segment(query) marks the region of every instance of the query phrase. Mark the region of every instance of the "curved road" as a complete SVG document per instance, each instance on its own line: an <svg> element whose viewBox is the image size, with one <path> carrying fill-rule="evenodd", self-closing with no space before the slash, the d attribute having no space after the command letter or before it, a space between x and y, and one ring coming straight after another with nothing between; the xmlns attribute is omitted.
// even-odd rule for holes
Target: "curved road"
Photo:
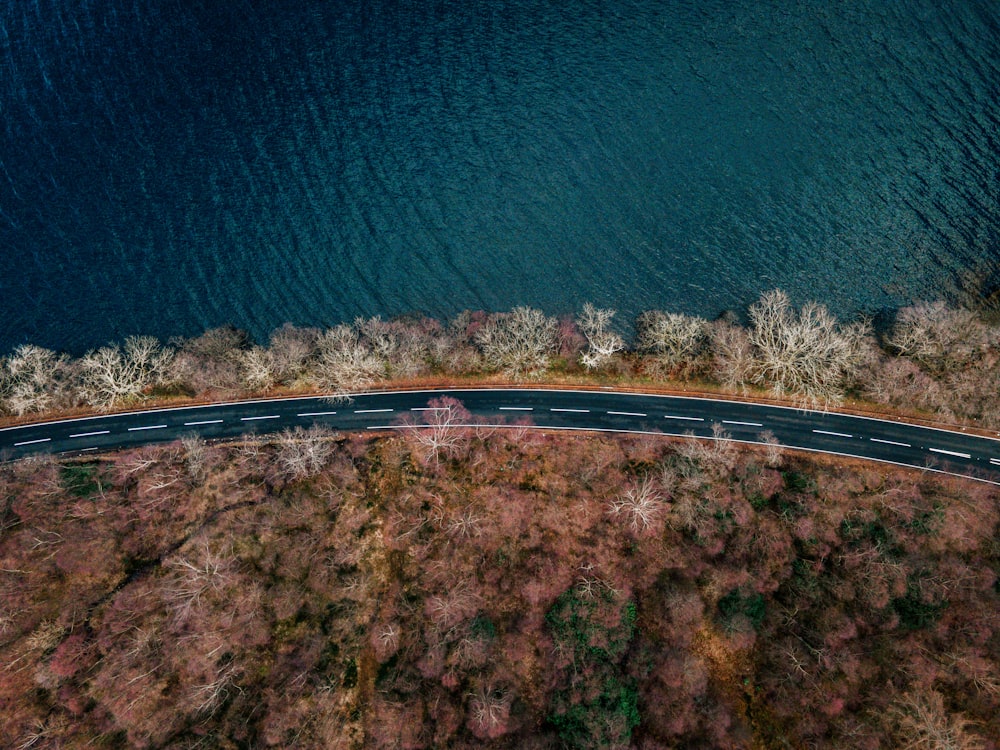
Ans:
<svg viewBox="0 0 1000 750"><path fill-rule="evenodd" d="M356 394L350 403L334 404L318 396L248 401L143 411L61 420L0 429L0 457L13 460L39 451L73 455L172 440L194 432L207 439L234 438L249 432L270 432L318 423L336 430L397 430L405 417L419 424L430 399L453 396L477 417L504 418L507 423L526 419L539 428L696 436L710 438L717 422L733 440L759 443L764 430L773 434L782 446L874 460L953 474L1000 485L1000 440L895 421L727 400L600 391L509 388L379 392Z"/></svg>

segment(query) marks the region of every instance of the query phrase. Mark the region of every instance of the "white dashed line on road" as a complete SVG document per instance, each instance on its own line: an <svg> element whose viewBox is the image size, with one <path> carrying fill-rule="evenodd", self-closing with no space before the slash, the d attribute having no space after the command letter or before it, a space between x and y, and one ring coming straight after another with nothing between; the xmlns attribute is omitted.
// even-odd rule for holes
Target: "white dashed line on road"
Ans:
<svg viewBox="0 0 1000 750"><path fill-rule="evenodd" d="M853 435L850 434L831 431L813 429L812 432L814 433L846 438L853 438Z"/></svg>
<svg viewBox="0 0 1000 750"><path fill-rule="evenodd" d="M645 417L648 415L644 413L627 412L613 411L607 411L607 414L612 415L626 416L639 417Z"/></svg>
<svg viewBox="0 0 1000 750"><path fill-rule="evenodd" d="M762 427L764 424L754 422L734 421L726 420L722 420L722 424L738 425L745 426Z"/></svg>
<svg viewBox="0 0 1000 750"><path fill-rule="evenodd" d="M281 415L267 415L265 416L259 416L245 417L241 418L241 421L253 421L262 420L279 419Z"/></svg>
<svg viewBox="0 0 1000 750"><path fill-rule="evenodd" d="M588 413L591 411L589 409L567 408L550 408L550 412L556 412L579 413Z"/></svg>
<svg viewBox="0 0 1000 750"><path fill-rule="evenodd" d="M875 438L869 438L873 442L891 445L902 447L912 447L911 444L895 441L883 439Z"/></svg>
<svg viewBox="0 0 1000 750"><path fill-rule="evenodd" d="M380 409L359 409L354 411L355 414L372 413L383 413L395 411L390 408L382 408Z"/></svg>
<svg viewBox="0 0 1000 750"><path fill-rule="evenodd" d="M18 442L14 443L15 447L47 442L51 441L51 438L44 438L40 439Z"/></svg>
<svg viewBox="0 0 1000 750"><path fill-rule="evenodd" d="M698 421L702 422L706 420L704 418L683 416L673 415L665 415L665 418L669 419L673 419L689 421Z"/></svg>
<svg viewBox="0 0 1000 750"><path fill-rule="evenodd" d="M338 413L335 411L322 411L320 412L311 412L299 413L296 415L300 417L321 416L335 415Z"/></svg>
<svg viewBox="0 0 1000 750"><path fill-rule="evenodd" d="M129 428L128 427L128 431L140 431L160 429L166 428L168 426L165 424L158 425L145 426Z"/></svg>
<svg viewBox="0 0 1000 750"><path fill-rule="evenodd" d="M109 434L111 430L101 430L99 431L72 434L68 437L73 438L79 438L100 435L105 434Z"/></svg>
<svg viewBox="0 0 1000 750"><path fill-rule="evenodd" d="M220 419L216 419L214 420L202 420L198 421L184 422L184 426L196 426L210 424L216 424L223 423L224 420Z"/></svg>
<svg viewBox="0 0 1000 750"><path fill-rule="evenodd" d="M990 463L994 465L1000 465L1000 460L992 458L990 458Z"/></svg>
<svg viewBox="0 0 1000 750"><path fill-rule="evenodd" d="M971 455L967 453L960 452L947 450L943 449L932 448L928 448L929 451L937 453L966 459L970 459Z"/></svg>
<svg viewBox="0 0 1000 750"><path fill-rule="evenodd" d="M532 411L534 407L509 407L501 406L498 410L521 411Z"/></svg>

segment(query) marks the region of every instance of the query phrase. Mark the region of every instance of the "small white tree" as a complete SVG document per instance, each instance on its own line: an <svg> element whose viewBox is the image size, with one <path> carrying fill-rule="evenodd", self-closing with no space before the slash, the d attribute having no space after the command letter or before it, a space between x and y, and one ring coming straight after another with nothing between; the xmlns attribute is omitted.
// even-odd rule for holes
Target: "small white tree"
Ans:
<svg viewBox="0 0 1000 750"><path fill-rule="evenodd" d="M943 301L931 303L920 303L900 310L886 343L900 354L909 358L932 370L942 371L973 361L991 342L995 335L972 311L948 307Z"/></svg>
<svg viewBox="0 0 1000 750"><path fill-rule="evenodd" d="M558 324L555 318L545 316L541 311L526 307L518 307L508 313L495 314L475 333L475 340L480 349L486 366L512 377L535 374L547 368L551 357L557 349L557 336Z"/></svg>
<svg viewBox="0 0 1000 750"><path fill-rule="evenodd" d="M584 306L581 314L577 319L577 324L587 340L587 349L581 353L581 362L588 369L594 369L604 366L618 352L625 348L625 343L621 336L608 329L616 312L612 309L598 309L588 302Z"/></svg>
<svg viewBox="0 0 1000 750"><path fill-rule="evenodd" d="M709 322L698 317L675 313L667 313L654 310L642 313L636 320L637 334L637 345L640 350L655 355L663 366L670 368L692 361L702 350L707 340Z"/></svg>
<svg viewBox="0 0 1000 750"><path fill-rule="evenodd" d="M112 345L87 353L78 363L80 374L80 392L86 402L99 408L107 408L139 398L147 388L163 382L174 354L172 349L162 347L156 338L148 336L131 336L126 339L124 347Z"/></svg>
<svg viewBox="0 0 1000 750"><path fill-rule="evenodd" d="M755 351L754 367L752 377L755 383L770 386L775 392L802 395L808 400L826 402L840 397L846 380L864 360L866 349L864 344L871 331L867 320L841 327L824 306L809 302L796 313L784 291L774 290L763 295L749 310L751 322L749 337Z"/></svg>
<svg viewBox="0 0 1000 750"><path fill-rule="evenodd" d="M19 416L30 412L41 411L56 405L62 393L68 362L68 357L34 345L21 345L16 348L13 353L0 363L0 394L7 410Z"/></svg>
<svg viewBox="0 0 1000 750"><path fill-rule="evenodd" d="M663 499L655 483L648 476L643 478L624 493L609 503L609 514L615 517L622 517L628 524L633 533L637 533L648 530L658 518L663 509Z"/></svg>
<svg viewBox="0 0 1000 750"><path fill-rule="evenodd" d="M405 421L407 425L406 434L419 445L427 459L437 464L442 457L453 457L458 455L468 446L471 436L472 415L459 400L449 397L429 400L427 410L419 412L421 416L418 421L409 415Z"/></svg>
<svg viewBox="0 0 1000 750"><path fill-rule="evenodd" d="M243 383L251 390L265 390L271 388L277 380L277 371L274 354L268 349L258 345L239 352Z"/></svg>
<svg viewBox="0 0 1000 750"><path fill-rule="evenodd" d="M314 373L314 381L322 387L332 389L339 395L368 386L385 375L385 365L362 340L356 328L342 324L324 332L317 341L318 355Z"/></svg>
<svg viewBox="0 0 1000 750"><path fill-rule="evenodd" d="M319 425L306 429L298 427L293 430L285 430L277 438L278 449L275 460L279 473L292 480L298 480L314 476L324 468L334 447L333 439L334 435L329 429Z"/></svg>

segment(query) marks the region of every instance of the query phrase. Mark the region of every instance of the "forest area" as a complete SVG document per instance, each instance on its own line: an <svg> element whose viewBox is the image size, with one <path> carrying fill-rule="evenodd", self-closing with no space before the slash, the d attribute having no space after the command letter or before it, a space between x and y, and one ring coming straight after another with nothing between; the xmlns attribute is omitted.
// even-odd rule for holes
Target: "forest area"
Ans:
<svg viewBox="0 0 1000 750"><path fill-rule="evenodd" d="M675 748L996 748L1000 730L1000 491L989 484L728 442L629 436L549 434L521 425L456 427L446 418L439 429L413 427L378 436L297 430L230 444L207 444L197 438L79 460L42 457L0 465L0 746L15 748L99 747L120 748ZM429 404L462 417L461 402Z"/></svg>

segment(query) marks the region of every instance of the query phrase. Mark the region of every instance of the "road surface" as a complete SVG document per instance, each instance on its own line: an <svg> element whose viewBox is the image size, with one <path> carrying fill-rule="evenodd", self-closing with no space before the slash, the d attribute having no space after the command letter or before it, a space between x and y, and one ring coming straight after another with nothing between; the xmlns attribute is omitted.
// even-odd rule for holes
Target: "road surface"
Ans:
<svg viewBox="0 0 1000 750"><path fill-rule="evenodd" d="M923 427L904 422L735 401L603 391L506 388L376 392L355 395L349 403L337 404L315 397L247 401L68 419L0 429L0 458L13 459L40 452L75 455L174 440L195 432L210 441L321 423L335 430L359 431L400 429L404 417L419 424L430 400L448 395L459 400L476 416L513 422L528 419L533 426L550 429L711 437L716 423L734 440L759 444L762 432L770 431L782 446L891 463L959 475L1000 485L1000 440L951 430Z"/></svg>

